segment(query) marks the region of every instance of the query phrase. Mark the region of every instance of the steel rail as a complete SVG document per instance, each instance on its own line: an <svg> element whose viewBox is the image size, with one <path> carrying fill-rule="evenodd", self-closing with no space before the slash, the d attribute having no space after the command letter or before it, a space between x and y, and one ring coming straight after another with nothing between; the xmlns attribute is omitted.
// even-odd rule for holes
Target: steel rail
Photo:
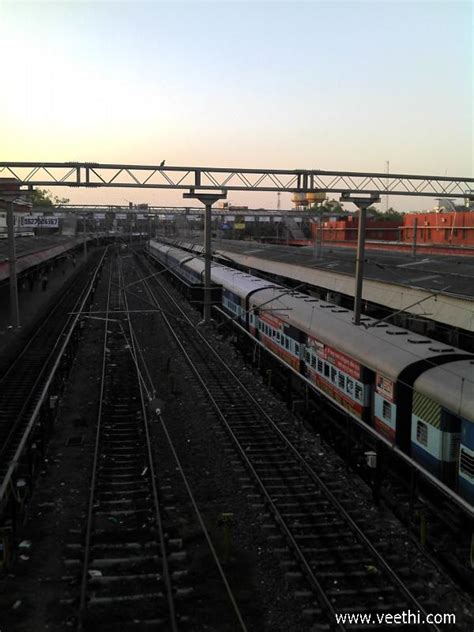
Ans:
<svg viewBox="0 0 474 632"><path fill-rule="evenodd" d="M162 565L163 577L166 587L167 597L170 619L170 623L172 632L178 632L178 626L173 593L170 570L166 553L166 544L160 505L156 483L156 477L151 443L151 439L148 426L147 409L145 404L143 388L144 383L139 370L139 360L135 341L135 337L129 312L122 267L120 261L119 266L120 291L123 299L130 336L129 344L131 353L137 373L143 418L143 426L145 434L151 485L153 497L155 520L159 535L160 545L162 553Z"/></svg>
<svg viewBox="0 0 474 632"><path fill-rule="evenodd" d="M333 407L338 411L348 415L356 424L374 439L380 442L390 452L394 454L414 469L434 487L466 514L470 519L474 518L474 507L448 487L440 480L406 454L397 446L381 435L373 428L364 423L362 420L346 409L341 409L336 400L305 377L288 364L285 368L290 371L299 378L320 395L324 396ZM232 319L218 307L214 306L220 314L232 321L233 325L252 340L258 346L277 360L282 361L273 351L254 338L241 324Z"/></svg>
<svg viewBox="0 0 474 632"><path fill-rule="evenodd" d="M73 317L69 331L66 335L56 360L44 385L42 391L18 446L16 450L15 454L3 479L0 486L0 507L4 499L14 473L19 462L27 441L35 425L38 416L43 405L52 381L59 366L61 360L68 345L79 318L91 291L106 254L107 250L103 255L97 266L87 292L83 299L77 314Z"/></svg>
<svg viewBox="0 0 474 632"><path fill-rule="evenodd" d="M450 488L406 454L397 446L381 435L373 428L364 423L362 420L346 409L342 410L337 401L300 373L288 364L284 367L291 372L315 391L326 398L335 409L346 414L362 429L374 439L381 442L388 451L391 452L414 469L434 487L459 508L471 519L474 518L474 507L464 499L458 495ZM254 338L237 320L237 317L230 317L226 314L217 306L213 305L213 307L243 333L262 349L281 363L281 359L273 351ZM148 256L162 266L164 265L149 251ZM217 257L224 257L233 263L236 263L227 256L220 254L217 249L215 253ZM177 266L168 266L163 269L170 270ZM294 291L296 288L288 288L288 292Z"/></svg>
<svg viewBox="0 0 474 632"><path fill-rule="evenodd" d="M263 409L259 403L195 326L167 290L162 288L197 335L213 356L239 386L270 427L285 444L300 463L311 479L323 492L351 528L353 532L380 564L405 597L426 617L426 610L408 588L396 572L372 544L351 517L317 474L308 464L303 456L294 446ZM283 518L249 459L230 426L224 414L200 374L178 336L168 321L168 325L172 334L186 359L219 415L245 463L259 485L268 503L301 562L309 579L316 589L334 620L336 612L308 563L298 544L294 539ZM440 631L436 624L429 624L431 629ZM155 302L159 308L159 301L154 297ZM346 629L340 625L341 630Z"/></svg>
<svg viewBox="0 0 474 632"><path fill-rule="evenodd" d="M68 292L64 292L59 299L54 305L52 309L48 311L48 312L38 327L36 327L34 332L20 352L15 358L12 364L9 365L7 369L0 378L0 388L2 383L25 355L38 336L43 333L44 328L61 305L68 295ZM53 349L57 347L59 343L59 339L62 334L62 331L59 335L57 340ZM73 283L66 289L72 290L74 286L74 283ZM75 306L73 307L72 314L76 311ZM80 301L81 295L76 303Z"/></svg>
<svg viewBox="0 0 474 632"><path fill-rule="evenodd" d="M23 416L27 411L34 396L35 392L48 370L48 367L57 350L61 343L62 337L67 330L71 320L71 313L81 313L81 309L76 310L76 306L81 303L81 300L88 287L87 281L85 286L81 292L60 332L56 336L56 340L48 355L44 360L41 368L33 384L29 389L29 393L10 428L2 446L0 446L0 461L9 448L9 444L17 431ZM8 376L14 369L25 355L29 349L31 345L37 341L38 337L44 333L44 329L58 309L74 290L74 283L71 284L56 303L52 309L30 339L27 344L13 362L0 380L0 387Z"/></svg>
<svg viewBox="0 0 474 632"><path fill-rule="evenodd" d="M89 564L91 546L93 515L97 473L99 458L101 431L102 412L105 386L105 376L107 361L107 351L108 329L109 312L112 283L112 265L110 265L109 280L107 296L107 309L104 321L104 333L102 355L101 382L99 396L99 404L97 416L97 424L92 472L87 517L86 534L84 548L83 570L81 582L77 630L83 630L83 619L86 607L88 570Z"/></svg>
<svg viewBox="0 0 474 632"><path fill-rule="evenodd" d="M222 566L219 559L211 538L205 524L190 485L184 472L183 466L179 458L169 433L161 411L156 408L155 413L159 420L171 451L179 470L180 475L182 479L196 515L213 557L224 584L242 630L246 632L247 628ZM144 285L150 299L154 300L153 293L146 278ZM167 323L170 328L170 322L161 309L157 309L154 313L160 313ZM142 363L146 366L145 360L141 354ZM125 290L133 284L129 284L125 286ZM139 343L134 333L134 338L137 344ZM146 370L147 375L150 375L148 370ZM129 314L134 312L128 310Z"/></svg>
<svg viewBox="0 0 474 632"><path fill-rule="evenodd" d="M336 612L327 596L300 549L287 525L250 461L244 450L240 445L234 433L230 427L224 414L208 388L200 373L168 319L163 312L162 316L166 323L169 331L181 351L183 355L208 397L214 407L247 467L252 474L259 485L262 493L273 512L278 522L284 531L287 539L296 553L303 567L310 582L320 598L327 613L335 620ZM344 632L345 627L338 623L336 628ZM159 307L159 303L153 293L154 300Z"/></svg>
<svg viewBox="0 0 474 632"><path fill-rule="evenodd" d="M183 465L180 461L163 417L160 410L156 409L154 413L158 417L172 454L175 461L201 528L224 584L242 630L246 632L247 628L241 613L215 549L210 536L200 512L198 505L184 471ZM139 365L138 354L150 384L150 391L154 396L155 390L152 378L140 347L138 338L129 319L130 340L133 340L135 365L139 372ZM124 313L130 314L135 313L143 313L143 310L130 310L128 307L128 301L126 297L126 292L130 286L140 283L144 280L140 279L138 282L123 284L124 298L125 308ZM153 299L152 291L146 279L145 281L145 290L152 301ZM157 309L146 313L162 313L162 309ZM145 381L142 377L140 381L142 386L146 390ZM148 394L149 403L152 403L152 396ZM148 427L146 427L146 432L148 436Z"/></svg>
<svg viewBox="0 0 474 632"><path fill-rule="evenodd" d="M228 595L233 607L241 628L243 632L247 632L247 628L225 573L208 531L189 483L184 473L183 465L180 461L170 436L163 417L161 413L156 413L168 442L169 446L179 470L182 479L192 504L201 528L207 541L208 545L224 584Z"/></svg>

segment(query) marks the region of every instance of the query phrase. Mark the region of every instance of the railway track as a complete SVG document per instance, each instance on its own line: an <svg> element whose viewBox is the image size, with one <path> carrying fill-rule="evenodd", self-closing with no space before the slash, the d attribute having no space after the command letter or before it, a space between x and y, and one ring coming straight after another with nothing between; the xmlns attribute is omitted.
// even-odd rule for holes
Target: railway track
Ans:
<svg viewBox="0 0 474 632"><path fill-rule="evenodd" d="M80 271L37 329L21 352L0 379L0 485L2 492L1 502L4 502L5 477L12 471L12 461L16 463L21 456L18 451L22 444L30 442L25 433L33 436L31 424L40 402L45 386L50 379L52 369L61 351L64 341L77 322L76 313L82 309L85 303L93 293L93 287L101 266L103 257L98 254L91 257L86 267ZM56 386L59 392L63 385L63 376L59 370L56 376ZM53 402L45 402L45 409L52 413ZM44 438L40 436L40 444Z"/></svg>
<svg viewBox="0 0 474 632"><path fill-rule="evenodd" d="M147 406L136 358L133 337L122 314L126 309L122 289L120 261L118 257L111 266L108 286L103 345L101 386L93 467L83 558L78 630L178 630L178 624L186 619L183 613L178 614L175 602L176 596L183 593L183 587L175 584L186 552L177 549L180 543L165 534L166 504L156 478L147 422Z"/></svg>
<svg viewBox="0 0 474 632"><path fill-rule="evenodd" d="M421 587L407 569L393 570L389 550L384 554L370 542L372 527L369 519L354 521L331 488L331 480L323 481L308 464L306 458L275 423L194 325L147 265L141 263L147 278L143 283L151 302L160 310L170 332L204 390L248 473L249 498L258 505L263 498L264 524L276 552L284 558L289 586L293 586L295 596L303 601L306 616L319 624L317 629L354 629L349 625L336 619L339 615L370 611L373 618L371 629L385 628L383 617L409 610L419 612L422 620L427 613L416 596ZM438 630L437 624L425 624L420 629Z"/></svg>

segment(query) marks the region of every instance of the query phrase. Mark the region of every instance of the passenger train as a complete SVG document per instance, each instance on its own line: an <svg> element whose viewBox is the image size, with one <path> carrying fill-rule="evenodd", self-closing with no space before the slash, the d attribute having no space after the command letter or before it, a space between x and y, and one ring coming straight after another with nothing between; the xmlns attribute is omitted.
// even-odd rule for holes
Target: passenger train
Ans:
<svg viewBox="0 0 474 632"><path fill-rule="evenodd" d="M398 447L474 506L474 355L392 325L366 317L361 318L362 326L353 325L353 312L333 304L214 262L211 269L212 283L221 286L221 308L263 345L304 377L321 393L339 407L373 427L382 436ZM202 284L205 261L197 254L152 241L148 253L189 286Z"/></svg>

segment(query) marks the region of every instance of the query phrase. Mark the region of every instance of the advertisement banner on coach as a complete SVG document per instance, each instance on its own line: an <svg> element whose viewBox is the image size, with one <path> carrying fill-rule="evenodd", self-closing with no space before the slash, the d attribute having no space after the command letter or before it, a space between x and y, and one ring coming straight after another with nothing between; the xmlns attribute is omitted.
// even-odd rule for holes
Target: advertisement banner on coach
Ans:
<svg viewBox="0 0 474 632"><path fill-rule="evenodd" d="M326 360L345 373L356 379L360 379L361 373L361 365L345 354L327 345L312 337L308 336L308 340L310 344L314 349L316 353L321 359Z"/></svg>
<svg viewBox="0 0 474 632"><path fill-rule="evenodd" d="M394 385L393 381L392 381L381 374L377 372L376 377L376 391L386 399L390 401L390 402L394 402Z"/></svg>
<svg viewBox="0 0 474 632"><path fill-rule="evenodd" d="M269 325L278 330L281 328L282 322L277 318L268 313L269 312L262 311L260 314L260 319L267 323Z"/></svg>

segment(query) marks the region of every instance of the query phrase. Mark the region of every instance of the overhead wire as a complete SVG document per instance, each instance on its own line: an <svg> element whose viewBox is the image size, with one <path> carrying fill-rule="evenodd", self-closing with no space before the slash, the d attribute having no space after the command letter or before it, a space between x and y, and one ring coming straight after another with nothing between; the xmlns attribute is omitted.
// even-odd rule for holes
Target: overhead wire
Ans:
<svg viewBox="0 0 474 632"><path fill-rule="evenodd" d="M426 358L416 353L415 350L410 349L406 349L397 345L392 340L384 340L384 342L400 351L400 350L410 354L419 360L423 360L433 368L437 368L453 375L460 380L460 376L455 372L446 367L446 365L439 365L428 358ZM303 283L293 288L285 288L285 291L279 295L270 299L261 305L268 304L294 291L298 290L302 287L307 286L307 283ZM333 318L347 326L349 324L345 320L333 313ZM412 390L415 390L413 386L402 381L400 382ZM238 315L231 318L231 320L236 320L241 317ZM468 352L466 352L466 360L474 356L470 356ZM474 379L467 378L467 381L474 382ZM431 338L431 339L435 345L437 341ZM243 313L246 313L251 310L247 310ZM280 284L276 283L277 288ZM326 300L320 302L326 302L329 304ZM400 327L399 327L401 329L405 329ZM161 262L162 265L165 265Z"/></svg>

